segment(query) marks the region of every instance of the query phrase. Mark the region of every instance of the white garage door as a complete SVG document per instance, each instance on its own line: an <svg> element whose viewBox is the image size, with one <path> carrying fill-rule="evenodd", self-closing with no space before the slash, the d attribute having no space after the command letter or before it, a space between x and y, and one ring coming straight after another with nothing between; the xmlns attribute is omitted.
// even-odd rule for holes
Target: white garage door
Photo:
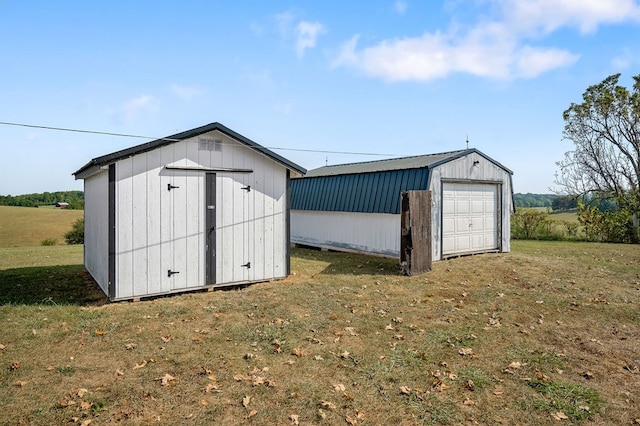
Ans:
<svg viewBox="0 0 640 426"><path fill-rule="evenodd" d="M443 183L442 254L444 256L493 250L498 248L498 184Z"/></svg>

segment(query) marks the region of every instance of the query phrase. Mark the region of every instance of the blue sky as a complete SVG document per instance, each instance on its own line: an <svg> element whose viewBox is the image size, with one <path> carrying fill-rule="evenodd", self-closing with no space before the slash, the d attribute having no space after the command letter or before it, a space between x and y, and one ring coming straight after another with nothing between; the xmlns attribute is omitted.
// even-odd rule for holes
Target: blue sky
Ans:
<svg viewBox="0 0 640 426"><path fill-rule="evenodd" d="M562 112L573 102L580 102L583 91L613 73L622 73L621 84L631 87L631 76L640 74L640 0L472 0L300 1L61 1L0 0L0 122L6 122L147 136L153 139L217 121L310 170L323 165L389 158L384 156L283 150L275 148L396 155L416 155L463 149L466 141L513 171L514 192L548 193L553 184L556 163L573 144L562 140ZM72 173L92 158L150 140L0 125L0 195L82 189L82 181L74 181Z"/></svg>

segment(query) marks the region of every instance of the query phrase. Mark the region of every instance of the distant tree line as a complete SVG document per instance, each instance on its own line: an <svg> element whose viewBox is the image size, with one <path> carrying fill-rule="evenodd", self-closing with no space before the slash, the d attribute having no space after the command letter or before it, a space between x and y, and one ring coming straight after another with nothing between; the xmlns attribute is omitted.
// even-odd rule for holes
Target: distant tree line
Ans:
<svg viewBox="0 0 640 426"><path fill-rule="evenodd" d="M10 195L0 195L0 205L9 206L34 207L54 205L60 202L64 202L68 203L67 209L84 209L84 191L66 191L50 192L27 194L14 196Z"/></svg>
<svg viewBox="0 0 640 426"><path fill-rule="evenodd" d="M575 209L577 209L578 201L575 197L553 194L539 194L525 193L527 194L518 193L514 195L514 202L516 207L527 208L549 208L555 211L565 211Z"/></svg>

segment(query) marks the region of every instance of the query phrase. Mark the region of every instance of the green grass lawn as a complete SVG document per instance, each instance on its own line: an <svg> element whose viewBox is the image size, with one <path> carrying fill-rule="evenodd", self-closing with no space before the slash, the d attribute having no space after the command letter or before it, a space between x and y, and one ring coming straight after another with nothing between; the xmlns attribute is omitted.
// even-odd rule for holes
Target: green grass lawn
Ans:
<svg viewBox="0 0 640 426"><path fill-rule="evenodd" d="M43 247L1 252L12 257L0 266L0 324L0 424L102 424L120 422L135 424L408 424L613 424L630 425L640 419L640 252L639 246L588 243L513 241L511 253L480 255L435 262L430 273L408 278L400 275L397 261L350 254L293 249L290 278L232 290L183 294L143 301L108 304L81 267L81 250L75 247Z"/></svg>
<svg viewBox="0 0 640 426"><path fill-rule="evenodd" d="M44 239L54 240L59 244L64 244L64 234L71 230L73 223L78 219L83 217L84 212L80 210L61 209L50 207L41 207L37 208L25 207L0 206L0 248L13 247L28 247L39 246Z"/></svg>

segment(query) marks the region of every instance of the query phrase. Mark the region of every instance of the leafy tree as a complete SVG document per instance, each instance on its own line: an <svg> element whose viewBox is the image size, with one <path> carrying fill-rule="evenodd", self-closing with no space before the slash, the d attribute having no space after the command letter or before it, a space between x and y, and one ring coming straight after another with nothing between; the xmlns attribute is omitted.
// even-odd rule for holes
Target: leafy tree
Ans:
<svg viewBox="0 0 640 426"><path fill-rule="evenodd" d="M84 244L84 218L78 218L74 223L71 230L65 233L64 237L67 244Z"/></svg>
<svg viewBox="0 0 640 426"><path fill-rule="evenodd" d="M568 195L583 196L592 195L599 198L615 200L618 207L632 215L632 242L638 242L638 215L640 211L640 74L633 77L634 83L631 91L618 84L620 73L608 77L598 84L589 87L583 94L583 100L580 104L572 103L563 114L565 124L563 138L574 142L575 149L566 153L564 159L557 163L561 173L557 176L556 181Z"/></svg>

